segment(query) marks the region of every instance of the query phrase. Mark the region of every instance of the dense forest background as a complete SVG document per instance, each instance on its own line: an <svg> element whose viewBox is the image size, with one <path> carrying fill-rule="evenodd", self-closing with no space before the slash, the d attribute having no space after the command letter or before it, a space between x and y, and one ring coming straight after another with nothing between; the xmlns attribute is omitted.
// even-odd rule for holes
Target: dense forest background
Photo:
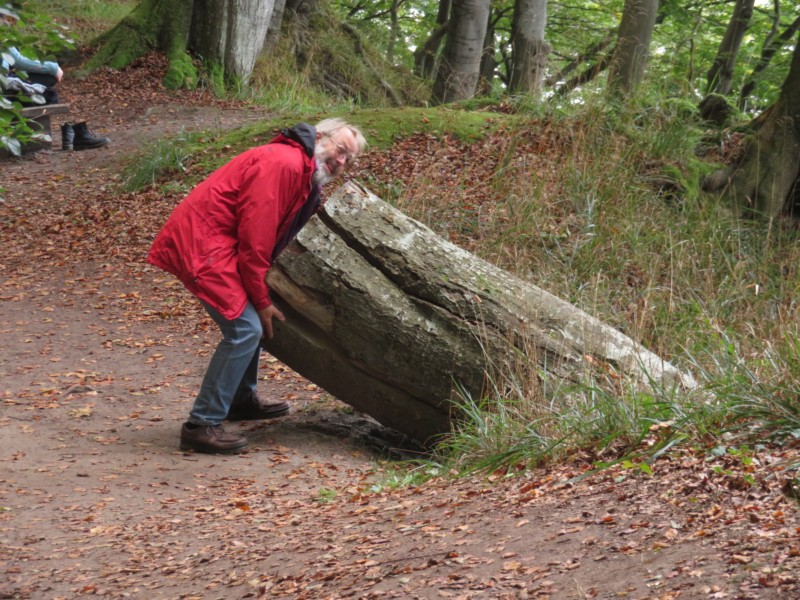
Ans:
<svg viewBox="0 0 800 600"><path fill-rule="evenodd" d="M738 109L754 116L775 101L789 67L799 26L796 2L659 2L557 3L544 0L380 0L375 2L303 0L233 3L229 9L221 2L194 3L186 0L146 0L142 2L78 2L66 8L79 28L61 32L69 36L98 34L95 15L82 17L96 30L80 31L81 13L104 12L110 26L116 24L117 41L92 62L97 65L110 56L112 67L151 47L161 46L177 56L176 44L190 48L193 58L227 70L230 78L249 79L256 56L280 55L279 43L295 48L299 63L281 65L288 70L303 71L309 50L319 50L323 56L348 61L351 55L378 62L372 66L377 75L387 77L392 69L404 78L413 74L431 87L451 71L461 74L478 67L473 89L464 90L467 97L497 97L535 92L538 100L565 99L573 103L605 88L604 74L617 79L620 70L642 71L636 78L647 77L651 90L668 97L699 102L711 92L729 96ZM46 32L44 17L60 9L59 2L22 2L10 8L23 10L30 31ZM16 43L41 53L60 51L51 27L47 42L13 29L4 31L10 42L19 33ZM364 103L377 100L361 96L359 88L343 85L355 81L356 71L343 78L338 91ZM410 102L430 100L431 88L407 97L393 96ZM107 42L108 34L96 39L84 36L81 42ZM224 23L231 30L227 40L219 30ZM622 60L630 45L634 47L631 60ZM120 35L126 26L139 32ZM192 79L171 82L186 85ZM336 62L326 66L336 71ZM459 64L466 57L474 61Z"/></svg>
<svg viewBox="0 0 800 600"><path fill-rule="evenodd" d="M189 30L188 46L201 56L223 65L230 76L248 78L256 55L273 53L283 31L297 46L298 70L314 48L333 61L327 65L339 77L338 86L327 83L328 90L350 95L354 101L375 102L374 96L365 98L337 62L355 55L371 64L379 76L389 78L387 71L397 70L404 79L411 73L433 86L431 100L440 101L532 93L539 99L572 97L570 103L603 90L605 73L612 86L631 92L645 75L662 96L699 102L713 92L732 97L737 108L755 115L775 100L788 70L798 26L797 5L793 2L701 2L689 3L648 1L555 3L544 0L453 0L353 2L338 1L238 2L230 19L203 11L225 11L224 3L204 3L192 9L192 1L145 0L136 11L147 16L150 29L159 28L162 38L157 42L166 47L176 42L168 38L180 27L177 15L190 13L182 28ZM237 25L249 45L233 46L236 29L221 43L222 34L201 28L204 22L221 24L247 22L252 29ZM392 101L429 99L424 91L415 98L387 93ZM168 32L157 20L162 11L170 15ZM351 37L337 47L324 38L338 38ZM237 62L231 55L252 53L253 57ZM117 50L116 63L130 57Z"/></svg>

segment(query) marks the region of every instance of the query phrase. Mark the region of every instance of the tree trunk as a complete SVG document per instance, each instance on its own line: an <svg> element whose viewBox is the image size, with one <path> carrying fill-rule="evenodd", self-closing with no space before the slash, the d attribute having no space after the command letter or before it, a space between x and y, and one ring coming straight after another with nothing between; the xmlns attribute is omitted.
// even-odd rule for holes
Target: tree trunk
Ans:
<svg viewBox="0 0 800 600"><path fill-rule="evenodd" d="M194 0L143 0L133 11L112 29L99 36L94 42L100 46L98 50L85 67L87 72L105 65L115 69L121 68L154 49L164 52L169 61L169 67L164 79L164 85L171 88L192 87L196 84L196 74L191 59L186 52L194 5Z"/></svg>
<svg viewBox="0 0 800 600"><path fill-rule="evenodd" d="M439 0L439 4L436 21L436 28L429 37L414 53L414 71L417 76L426 79L431 79L436 70L438 50L442 40L447 33L450 14L451 0Z"/></svg>
<svg viewBox="0 0 800 600"><path fill-rule="evenodd" d="M600 52L605 52L609 45L617 39L617 30L609 30L602 40L593 44L580 54L573 59L557 73L550 76L545 80L545 85L550 86L558 86L555 93L560 96L574 88L581 83L576 81L582 77L573 78L571 82L564 81L567 76L582 65L592 60L598 61L588 69L589 72L595 72L595 76L604 69L607 68L609 60L606 58L598 58ZM574 86L565 91L561 91L561 88L569 84ZM597 69L598 65L602 67Z"/></svg>
<svg viewBox="0 0 800 600"><path fill-rule="evenodd" d="M599 57L594 64L589 66L581 73L573 77L569 80L556 88L555 93L556 97L563 97L573 90L582 85L591 81L601 73L608 68L612 58L608 54L604 54Z"/></svg>
<svg viewBox="0 0 800 600"><path fill-rule="evenodd" d="M470 98L474 95L478 81L485 34L489 13L489 0L453 0L451 20L443 53L433 88L432 101L435 104L449 103Z"/></svg>
<svg viewBox="0 0 800 600"><path fill-rule="evenodd" d="M202 54L208 65L215 64L222 65L225 53L227 26L227 5L226 0L208 0L199 4L193 11L189 43L190 47L204 49Z"/></svg>
<svg viewBox="0 0 800 600"><path fill-rule="evenodd" d="M390 9L390 31L386 54L387 55L387 59L390 63L394 63L395 46L397 42L400 32L399 21L399 17L398 13L400 0L393 0Z"/></svg>
<svg viewBox="0 0 800 600"><path fill-rule="evenodd" d="M617 45L609 67L609 90L611 95L624 97L632 93L643 80L649 52L649 47L656 18L658 6L658 0L626 0L619 32Z"/></svg>
<svg viewBox="0 0 800 600"><path fill-rule="evenodd" d="M262 52L268 53L272 51L277 44L281 34L284 11L286 0L275 0L268 30L263 45Z"/></svg>
<svg viewBox="0 0 800 600"><path fill-rule="evenodd" d="M231 82L246 82L249 78L262 47L271 19L273 7L273 0L207 0L195 2L190 39L190 47L196 50L212 63L222 65L226 79Z"/></svg>
<svg viewBox="0 0 800 600"><path fill-rule="evenodd" d="M708 178L716 185L728 183L726 194L731 200L757 214L772 218L780 215L788 208L787 204L794 198L800 173L800 39L795 47L789 72L782 86L780 95L774 104L768 108L766 119L758 119L759 127L746 141L742 159L730 177L728 172L719 172ZM707 190L713 185L705 185Z"/></svg>
<svg viewBox="0 0 800 600"><path fill-rule="evenodd" d="M630 382L642 387L695 387L694 381L626 336L576 308L449 243L352 182L347 183L332 195L317 218L313 219L274 264L268 278L275 303L286 312L287 320L276 324L276 333L266 346L273 355L338 398L423 444L438 434L450 431L457 388L477 399L485 396L488 379L502 386L502 377L539 378L544 394L567 393L565 382L588 383L602 378L616 386Z"/></svg>
<svg viewBox="0 0 800 600"><path fill-rule="evenodd" d="M495 57L496 50L495 45L495 23L490 9L485 33L479 69L479 81L476 90L479 95L487 95L491 93L492 88L498 63Z"/></svg>
<svg viewBox="0 0 800 600"><path fill-rule="evenodd" d="M143 0L136 8L115 27L98 38L101 47L87 65L89 70L105 65L115 68L121 68L149 51L156 50L165 52L170 64L163 83L169 88L194 87L197 75L187 49L209 60L212 67L216 65L228 80L246 81L250 75L269 26L273 2L268 0Z"/></svg>
<svg viewBox="0 0 800 600"><path fill-rule="evenodd" d="M512 67L509 85L510 92L517 93L531 94L537 99L541 94L550 46L545 41L545 29L547 14L547 0L516 0L512 22L511 44L512 48Z"/></svg>
<svg viewBox="0 0 800 600"><path fill-rule="evenodd" d="M296 14L311 14L319 11L319 0L285 0L285 9Z"/></svg>
<svg viewBox="0 0 800 600"><path fill-rule="evenodd" d="M725 33L714 62L707 75L706 95L714 93L725 95L729 94L732 88L735 63L742 40L750 22L753 12L754 0L736 0L733 14Z"/></svg>
<svg viewBox="0 0 800 600"><path fill-rule="evenodd" d="M431 79L436 70L439 46L447 33L449 26L449 20L436 29L420 48L414 52L414 63L415 61L414 73L418 76L425 79Z"/></svg>

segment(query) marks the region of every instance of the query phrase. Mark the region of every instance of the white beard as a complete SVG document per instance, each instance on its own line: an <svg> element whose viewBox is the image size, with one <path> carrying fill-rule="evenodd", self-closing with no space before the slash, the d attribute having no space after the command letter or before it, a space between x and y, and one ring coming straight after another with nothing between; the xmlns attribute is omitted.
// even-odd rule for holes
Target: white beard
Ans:
<svg viewBox="0 0 800 600"><path fill-rule="evenodd" d="M334 178L328 171L326 165L318 163L317 167L314 172L312 176L312 182L319 186L323 186L333 180Z"/></svg>
<svg viewBox="0 0 800 600"><path fill-rule="evenodd" d="M315 149L316 168L312 177L312 182L317 185L322 186L333 180L335 176L331 174L327 165L327 161L329 157L327 153L321 144L316 144Z"/></svg>

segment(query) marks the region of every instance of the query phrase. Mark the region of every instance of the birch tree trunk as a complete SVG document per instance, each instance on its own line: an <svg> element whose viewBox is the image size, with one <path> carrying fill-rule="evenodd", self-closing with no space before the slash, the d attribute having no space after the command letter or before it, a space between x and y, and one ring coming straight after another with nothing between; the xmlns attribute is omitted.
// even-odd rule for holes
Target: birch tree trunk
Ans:
<svg viewBox="0 0 800 600"><path fill-rule="evenodd" d="M649 48L658 8L658 0L626 0L619 31L617 47L611 60L609 71L609 90L612 95L623 97L633 92L643 80L649 53Z"/></svg>
<svg viewBox="0 0 800 600"><path fill-rule="evenodd" d="M542 91L545 72L550 47L545 41L545 29L547 14L547 0L516 0L513 13L511 41L512 49L512 65L509 88L512 93L528 93L538 98Z"/></svg>
<svg viewBox="0 0 800 600"><path fill-rule="evenodd" d="M450 23L444 48L434 84L432 98L434 104L448 103L470 98L474 95L478 81L485 34L489 16L489 0L453 0Z"/></svg>
<svg viewBox="0 0 800 600"><path fill-rule="evenodd" d="M529 376L538 379L544 394L564 393L564 382L590 382L602 377L618 386L630 383L641 387L694 388L694 380L616 330L567 303L460 249L351 182L334 192L322 210L276 260L267 277L275 304L286 312L287 321L275 323L275 335L266 348L279 359L338 398L421 443L450 430L456 389L481 399L490 382L519 372L522 365Z"/></svg>

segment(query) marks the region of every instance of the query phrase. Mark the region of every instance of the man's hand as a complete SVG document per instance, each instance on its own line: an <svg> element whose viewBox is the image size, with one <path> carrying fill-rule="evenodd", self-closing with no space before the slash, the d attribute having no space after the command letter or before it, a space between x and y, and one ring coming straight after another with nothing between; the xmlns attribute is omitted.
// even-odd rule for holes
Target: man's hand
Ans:
<svg viewBox="0 0 800 600"><path fill-rule="evenodd" d="M277 309L274 305L271 305L259 311L258 312L259 318L261 322L263 331L262 338L266 337L270 339L273 338L272 318L274 317L281 321L285 321L285 317L281 311Z"/></svg>

